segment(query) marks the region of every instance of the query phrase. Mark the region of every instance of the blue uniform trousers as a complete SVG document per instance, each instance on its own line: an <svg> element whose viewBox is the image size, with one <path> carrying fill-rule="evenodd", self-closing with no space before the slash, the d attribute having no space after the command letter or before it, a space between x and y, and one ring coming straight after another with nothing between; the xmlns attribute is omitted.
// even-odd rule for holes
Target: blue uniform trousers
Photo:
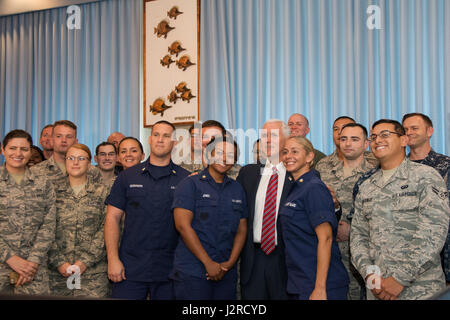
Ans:
<svg viewBox="0 0 450 320"><path fill-rule="evenodd" d="M113 284L111 297L117 299L144 300L146 300L148 296L150 300L174 300L173 281L155 282L146 282L138 281L124 280Z"/></svg>
<svg viewBox="0 0 450 320"><path fill-rule="evenodd" d="M174 281L175 295L177 300L237 300L236 290L237 292L237 277L236 270L229 271L221 281L206 280L206 278L200 278L191 276L177 271L174 276L175 280Z"/></svg>

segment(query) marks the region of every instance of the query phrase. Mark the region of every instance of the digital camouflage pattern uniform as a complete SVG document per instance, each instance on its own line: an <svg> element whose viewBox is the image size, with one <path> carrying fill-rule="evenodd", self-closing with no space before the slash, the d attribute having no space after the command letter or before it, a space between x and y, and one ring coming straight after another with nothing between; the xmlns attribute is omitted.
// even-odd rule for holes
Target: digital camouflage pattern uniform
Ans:
<svg viewBox="0 0 450 320"><path fill-rule="evenodd" d="M182 162L179 164L177 164L186 170L192 173L203 171L205 168L202 164L188 163ZM227 173L228 177L234 179L232 180L236 180L237 177L241 168L243 167L238 164L235 164Z"/></svg>
<svg viewBox="0 0 450 320"><path fill-rule="evenodd" d="M109 189L104 184L87 181L85 188L77 195L73 192L67 177L59 180L55 188L56 196L56 237L55 242L49 252L50 286L52 295L73 296L86 296L102 298L109 296L109 281L107 277L107 268L106 251L104 241L104 225L106 213L105 200L109 193ZM58 272L57 268L65 263L74 264L78 259L88 267L81 277L81 289L68 290L67 279Z"/></svg>
<svg viewBox="0 0 450 320"><path fill-rule="evenodd" d="M46 176L54 183L60 179L67 176L61 170L52 156L48 159L36 165L31 168L32 171L37 173L37 174ZM95 183L100 183L103 181L100 170L94 166L90 166L87 172L88 179Z"/></svg>
<svg viewBox="0 0 450 320"><path fill-rule="evenodd" d="M48 257L47 253L55 238L55 194L52 183L44 176L38 176L26 168L24 177L19 186L11 176L10 176L4 164L0 169L0 292L22 294L47 295L49 291L47 264ZM38 265L38 270L32 282L16 288L9 285L9 274L13 271L6 262L11 257L15 255Z"/></svg>
<svg viewBox="0 0 450 320"><path fill-rule="evenodd" d="M355 201L355 209L351 227L350 244L352 262L364 279L372 272L368 272L368 266L377 266L383 278L393 277L405 287L397 299L427 299L446 287L439 254L443 247L447 234L450 215L446 189L442 177L433 169L427 166L415 163L406 158L387 182L383 182L382 170L377 171L360 185ZM375 299L371 291L367 289L367 299Z"/></svg>
<svg viewBox="0 0 450 320"><path fill-rule="evenodd" d="M340 163L338 162L343 162L343 160L340 160L337 154L337 153L336 149L332 154L322 159L315 165L315 169L320 172L325 172L330 171L334 168ZM364 151L364 158L374 167L378 165L378 161L375 157L372 152L368 151Z"/></svg>
<svg viewBox="0 0 450 320"><path fill-rule="evenodd" d="M313 162L311 166L311 168L315 168L315 167L320 160L326 157L326 155L320 151L316 149L313 150L314 154L314 158Z"/></svg>
<svg viewBox="0 0 450 320"><path fill-rule="evenodd" d="M330 170L320 172L321 180L333 189L340 204L342 212L341 221L351 224L351 220L347 218L353 205L352 193L354 185L363 174L373 168L374 164L369 162L365 157L358 168L353 169L351 176L344 178L344 161L339 161L336 167ZM339 241L338 245L341 252L342 260L346 268L350 278L349 291L347 297L350 300L360 300L364 295L363 291L365 287L363 280L358 272L351 263L350 254L349 241Z"/></svg>
<svg viewBox="0 0 450 320"><path fill-rule="evenodd" d="M450 157L442 154L437 153L431 150L425 158L421 160L412 160L412 161L430 166L437 170L440 174L444 180L446 184L447 190L450 193ZM449 231L447 236L447 240L441 253L441 258L446 279L447 282L450 282L450 225L449 227ZM450 202L450 196L449 198L449 204Z"/></svg>

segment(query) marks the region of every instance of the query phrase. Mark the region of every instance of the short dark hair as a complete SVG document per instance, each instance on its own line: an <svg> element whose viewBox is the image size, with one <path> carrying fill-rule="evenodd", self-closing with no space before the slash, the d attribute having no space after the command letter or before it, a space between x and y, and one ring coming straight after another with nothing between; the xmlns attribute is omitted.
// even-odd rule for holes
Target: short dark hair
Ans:
<svg viewBox="0 0 450 320"><path fill-rule="evenodd" d="M164 120L159 120L161 121L157 121L153 126L153 127L157 125L158 124L165 124L171 126L174 132L176 129L176 128L173 124L168 121Z"/></svg>
<svg viewBox="0 0 450 320"><path fill-rule="evenodd" d="M42 161L46 160L43 152L39 147L35 145L31 145L31 149L33 149L37 151L41 157Z"/></svg>
<svg viewBox="0 0 450 320"><path fill-rule="evenodd" d="M343 119L347 119L353 121L355 123L357 122L352 118L348 116L341 116L337 118L336 118L333 123L333 124L337 122L339 120Z"/></svg>
<svg viewBox="0 0 450 320"><path fill-rule="evenodd" d="M44 126L42 130L41 129L40 137L42 137L43 131L48 128L51 127L52 128L55 126L53 124L49 124L45 126Z"/></svg>
<svg viewBox="0 0 450 320"><path fill-rule="evenodd" d="M357 123L350 123L346 124L342 127L341 132L341 134L343 130L348 127L358 127L362 129L363 133L365 138L367 139L368 135L368 131L367 131L366 127L361 124Z"/></svg>
<svg viewBox="0 0 450 320"><path fill-rule="evenodd" d="M374 129L377 125L385 123L394 125L395 129L395 133L396 132L401 136L406 135L404 127L398 122L398 121L390 119L380 119L373 124L371 128Z"/></svg>
<svg viewBox="0 0 450 320"><path fill-rule="evenodd" d="M139 146L142 153L144 153L142 144L137 138L130 136L128 137L124 137L126 138L122 139L118 146L117 152L120 152L120 145L126 140L133 140L137 142Z"/></svg>
<svg viewBox="0 0 450 320"><path fill-rule="evenodd" d="M215 120L208 120L202 123L202 128L212 127L216 127L220 128L224 136L226 131L226 130L224 126L219 122Z"/></svg>
<svg viewBox="0 0 450 320"><path fill-rule="evenodd" d="M198 123L197 121L196 123L192 124L189 129L189 133L192 134L193 129L195 128L195 124Z"/></svg>
<svg viewBox="0 0 450 320"><path fill-rule="evenodd" d="M58 120L60 121L56 121L53 125L53 129L54 128L57 126L66 126L71 128L75 130L76 133L77 131L77 126L72 122L68 120Z"/></svg>
<svg viewBox="0 0 450 320"><path fill-rule="evenodd" d="M407 113L409 114L405 114L402 119L402 124L403 124L405 120L409 118L414 116L418 116L422 118L426 124L430 127L434 127L433 126L432 120L426 115L421 113Z"/></svg>
<svg viewBox="0 0 450 320"><path fill-rule="evenodd" d="M5 137L3 141L3 148L5 148L11 139L18 138L25 138L29 143L31 148L32 144L33 146L33 141L31 135L27 132L23 130L17 129L10 131Z"/></svg>
<svg viewBox="0 0 450 320"><path fill-rule="evenodd" d="M97 146L95 150L95 155L98 156L99 150L99 148L104 146L108 146L108 145L113 147L114 149L114 151L117 155L118 151L113 143L107 142L103 142L98 145Z"/></svg>

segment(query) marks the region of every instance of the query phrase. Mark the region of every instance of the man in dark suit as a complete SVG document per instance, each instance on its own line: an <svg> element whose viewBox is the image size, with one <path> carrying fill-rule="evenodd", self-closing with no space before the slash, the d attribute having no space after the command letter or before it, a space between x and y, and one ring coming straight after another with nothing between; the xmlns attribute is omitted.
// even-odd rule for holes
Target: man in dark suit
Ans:
<svg viewBox="0 0 450 320"><path fill-rule="evenodd" d="M241 169L237 178L245 190L249 210L247 239L241 255L240 275L242 294L242 299L246 300L289 299L286 290L287 274L285 261L284 246L282 242L280 225L277 221L278 210L285 200L291 187L292 183L281 160L281 154L286 140L289 136L289 128L282 120L269 120L264 124L261 136L260 148L263 156L267 160L262 164L250 164Z"/></svg>

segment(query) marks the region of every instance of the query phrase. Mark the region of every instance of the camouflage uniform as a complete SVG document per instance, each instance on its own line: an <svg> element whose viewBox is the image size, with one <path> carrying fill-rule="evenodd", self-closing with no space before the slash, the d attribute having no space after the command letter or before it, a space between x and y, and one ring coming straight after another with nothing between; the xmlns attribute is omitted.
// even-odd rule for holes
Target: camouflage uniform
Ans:
<svg viewBox="0 0 450 320"><path fill-rule="evenodd" d="M192 173L196 172L200 172L206 168L202 164L188 163L183 162L178 165L180 166L186 170ZM227 173L228 177L234 179L232 180L236 180L237 177L242 166L238 164L235 164Z"/></svg>
<svg viewBox="0 0 450 320"><path fill-rule="evenodd" d="M450 167L450 157L437 153L431 150L425 158L421 160L412 160L412 161L430 166L437 170L445 181L447 189L450 195L450 179L449 175ZM443 249L441 253L441 258L446 279L447 282L450 282L450 225L449 230L446 242ZM449 204L450 202L450 196L449 198Z"/></svg>
<svg viewBox="0 0 450 320"><path fill-rule="evenodd" d="M105 185L88 181L84 190L83 188L77 196L73 191L67 178L62 178L55 187L56 197L56 240L49 252L50 286L53 295L74 296L108 297L109 293L109 281L107 277L107 268L106 253L104 241L104 224L106 212L105 200L109 193L108 189ZM81 289L70 290L67 286L67 279L58 272L57 268L65 263L74 264L78 259L88 267L81 277Z"/></svg>
<svg viewBox="0 0 450 320"><path fill-rule="evenodd" d="M443 180L435 170L427 166L415 163L405 158L394 174L384 184L381 170L376 171L373 175L362 183L355 200L355 210L351 226L350 243L352 262L364 279L371 273L367 268L374 265L378 267L383 278L394 277L404 288L398 299L427 299L445 287L445 280L441 265L439 254L446 239L450 213L445 186ZM367 290L368 299L374 299L372 292Z"/></svg>
<svg viewBox="0 0 450 320"><path fill-rule="evenodd" d="M54 184L58 180L66 176L61 170L52 156L48 159L36 165L31 168L32 172L36 172L37 174L47 176ZM103 181L100 170L94 166L90 166L87 172L88 179L95 183L100 183Z"/></svg>
<svg viewBox="0 0 450 320"><path fill-rule="evenodd" d="M320 160L326 157L326 155L320 151L316 149L314 149L314 158L311 168L315 168L315 167Z"/></svg>
<svg viewBox="0 0 450 320"><path fill-rule="evenodd" d="M344 161L339 161L337 166L330 171L326 171L320 172L322 181L334 189L337 198L340 204L342 212L341 221L351 224L351 220L348 219L348 215L353 205L352 194L354 185L363 174L374 167L365 157L358 168L353 169L351 176L344 178ZM342 260L349 274L350 278L349 290L347 298L350 300L360 300L363 295L364 281L361 277L358 272L353 266L350 261L350 256L349 241L342 241L337 243L342 254Z"/></svg>
<svg viewBox="0 0 450 320"><path fill-rule="evenodd" d="M27 167L21 185L17 185L6 169L5 164L0 169L0 291L19 294L49 294L47 265L48 251L55 238L55 193L51 183L46 177L35 175ZM10 257L15 255L39 265L33 281L17 288L12 289L9 284L9 275L13 270L5 263Z"/></svg>
<svg viewBox="0 0 450 320"><path fill-rule="evenodd" d="M334 168L340 163L338 162L342 162L344 160L340 160L337 154L337 153L336 149L332 154L322 159L315 165L315 169L320 172L323 172L330 171ZM368 151L364 151L364 157L369 163L371 165L374 167L378 165L378 161L375 157L372 152Z"/></svg>

